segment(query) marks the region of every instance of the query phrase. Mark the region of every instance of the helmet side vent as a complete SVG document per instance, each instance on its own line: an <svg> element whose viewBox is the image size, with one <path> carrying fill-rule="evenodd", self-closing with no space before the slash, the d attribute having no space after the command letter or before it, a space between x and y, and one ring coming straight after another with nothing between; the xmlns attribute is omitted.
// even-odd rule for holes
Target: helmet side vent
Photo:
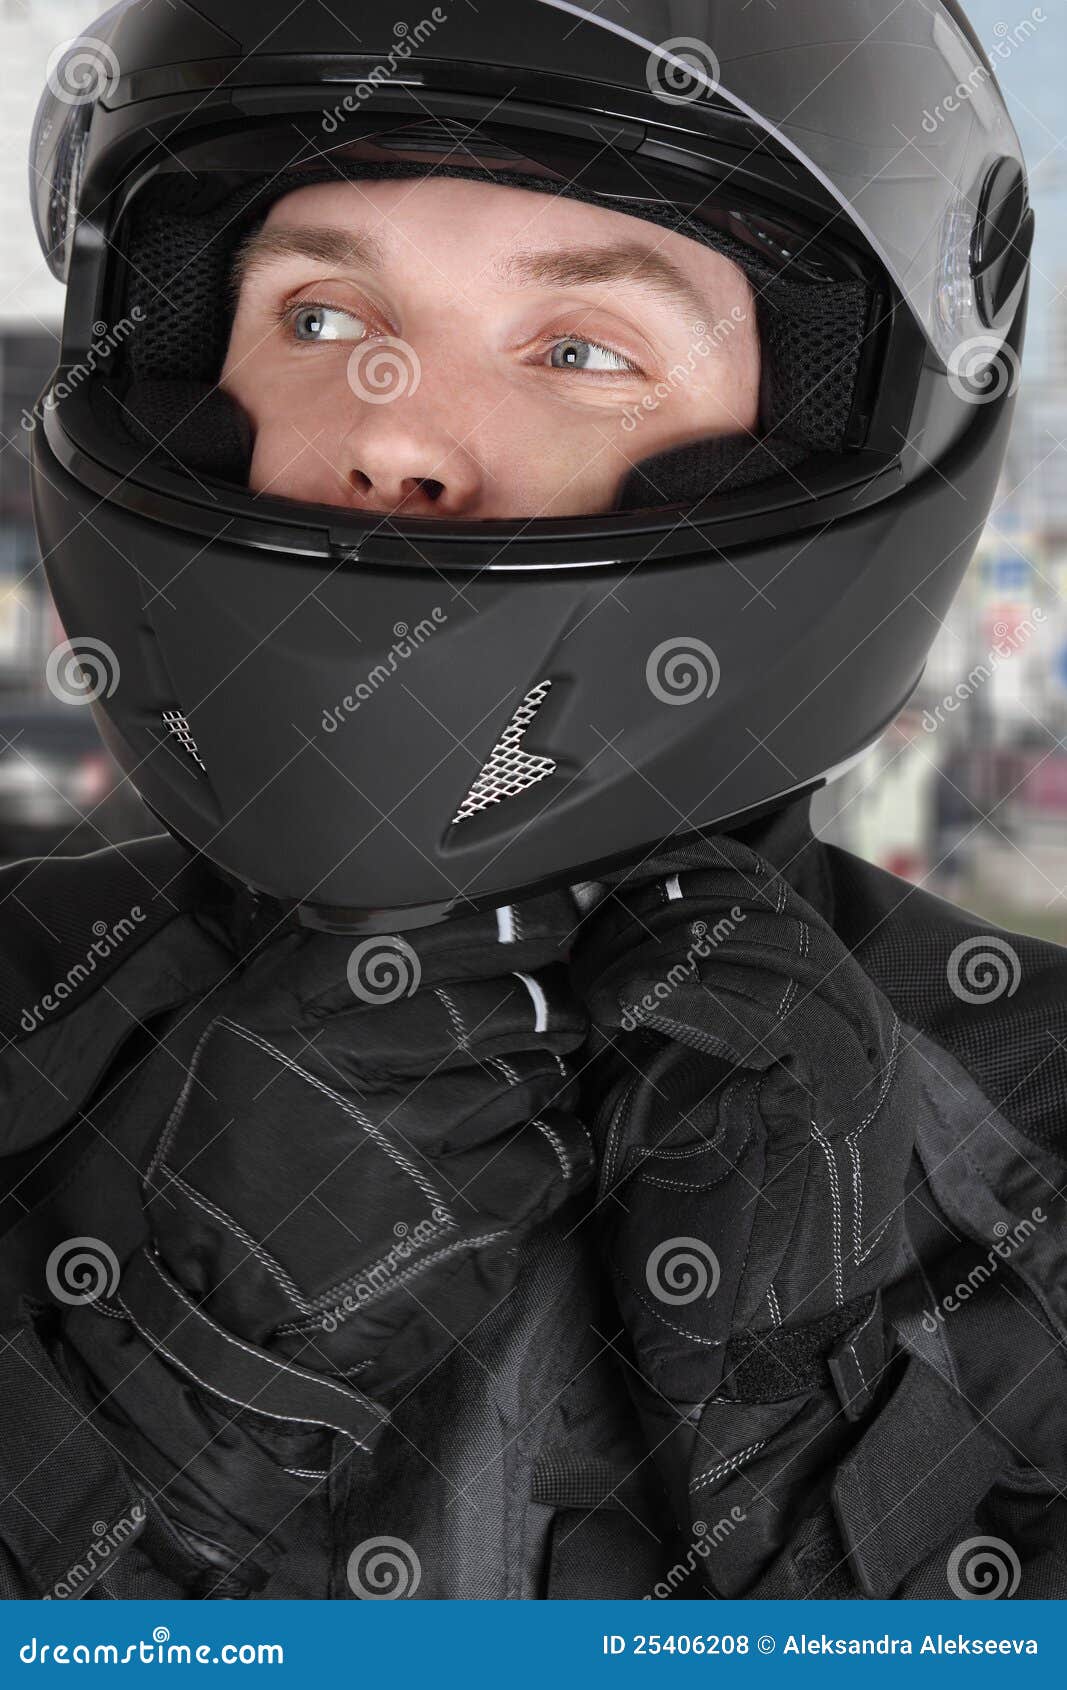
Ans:
<svg viewBox="0 0 1067 1690"><path fill-rule="evenodd" d="M201 757L186 716L178 710L170 709L162 712L161 720L165 729L179 744L188 755L207 774L207 769Z"/></svg>

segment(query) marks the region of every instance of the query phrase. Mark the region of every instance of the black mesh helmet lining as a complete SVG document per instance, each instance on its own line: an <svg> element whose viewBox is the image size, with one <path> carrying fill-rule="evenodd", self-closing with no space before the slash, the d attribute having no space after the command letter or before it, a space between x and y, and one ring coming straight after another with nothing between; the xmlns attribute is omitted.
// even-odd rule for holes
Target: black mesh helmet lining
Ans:
<svg viewBox="0 0 1067 1690"><path fill-rule="evenodd" d="M742 489L780 475L789 474L810 455L808 447L780 436L770 446L747 435L717 436L670 449L642 460L628 472L613 508L620 511L669 504L695 505L706 499Z"/></svg>
<svg viewBox="0 0 1067 1690"><path fill-rule="evenodd" d="M130 213L123 244L130 260L125 312L139 306L143 320L124 346L125 367L117 405L106 407L120 431L155 458L246 485L252 444L249 426L235 404L214 387L224 361L232 319L228 283L237 247L284 194L322 181L433 175L486 181L571 197L651 221L720 251L743 269L755 291L764 365L759 443L747 435L707 441L648 458L626 478L615 508L643 508L685 502L788 472L809 454L842 450L871 300L862 281L793 281L771 269L757 251L677 207L603 196L574 184L503 170L412 162L375 163L349 161L343 166L297 171L234 186L234 180L160 176L139 195Z"/></svg>
<svg viewBox="0 0 1067 1690"><path fill-rule="evenodd" d="M150 456L188 470L247 485L253 446L253 431L245 411L214 383L179 377L162 378L146 378L133 382L121 397L102 385L95 407L97 420L129 437L135 444L148 448Z"/></svg>

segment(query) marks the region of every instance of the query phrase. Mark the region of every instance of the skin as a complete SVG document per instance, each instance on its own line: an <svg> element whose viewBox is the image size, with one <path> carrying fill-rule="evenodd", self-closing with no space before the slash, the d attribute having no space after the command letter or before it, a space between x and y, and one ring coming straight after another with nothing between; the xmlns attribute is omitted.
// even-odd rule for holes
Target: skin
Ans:
<svg viewBox="0 0 1067 1690"><path fill-rule="evenodd" d="M432 178L391 182L337 182L297 189L275 203L262 229L270 246L239 256L234 278L237 305L221 385L246 410L255 433L250 487L271 496L411 517L467 521L583 515L609 511L631 466L670 447L716 435L752 430L757 423L760 357L754 304L747 279L729 260L694 241L616 212L510 186ZM317 254L276 251L280 239L308 239L311 229L332 237Z"/></svg>

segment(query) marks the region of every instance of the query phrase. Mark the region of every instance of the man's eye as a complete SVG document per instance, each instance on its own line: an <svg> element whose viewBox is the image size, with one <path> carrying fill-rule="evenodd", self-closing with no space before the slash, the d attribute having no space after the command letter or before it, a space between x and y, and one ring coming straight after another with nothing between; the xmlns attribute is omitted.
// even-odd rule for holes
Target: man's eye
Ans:
<svg viewBox="0 0 1067 1690"><path fill-rule="evenodd" d="M620 354L596 343L575 337L569 337L555 343L551 349L550 364L552 368L581 370L637 373L635 366Z"/></svg>
<svg viewBox="0 0 1067 1690"><path fill-rule="evenodd" d="M303 305L290 314L290 322L296 338L302 341L321 341L360 340L366 336L367 326L361 319L340 308L321 305Z"/></svg>

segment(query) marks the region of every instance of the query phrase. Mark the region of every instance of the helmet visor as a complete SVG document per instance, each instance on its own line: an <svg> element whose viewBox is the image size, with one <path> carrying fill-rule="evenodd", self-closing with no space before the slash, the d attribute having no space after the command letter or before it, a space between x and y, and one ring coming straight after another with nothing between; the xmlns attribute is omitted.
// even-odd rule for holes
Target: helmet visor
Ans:
<svg viewBox="0 0 1067 1690"><path fill-rule="evenodd" d="M937 0L793 0L771 12L731 0L708 0L689 15L699 15L702 38L678 33L679 9L669 0L537 0L579 23L569 41L578 59L588 58L582 39L585 27L621 38L645 55L648 89L691 126L703 102L725 102L770 132L814 173L851 216L891 275L937 353L946 363L964 340L980 336L994 347L1002 342L1022 289L1025 263L1010 266L1007 293L998 285L994 311L982 309L972 270L975 244L993 181L1014 185L1016 200L1005 215L1022 219L1025 194L1019 141L994 76L966 34ZM1040 27L1037 8L994 46L994 63ZM992 243L1004 238L1004 214Z"/></svg>
<svg viewBox="0 0 1067 1690"><path fill-rule="evenodd" d="M698 34L680 34L674 0L522 0L547 11L554 28L523 33L529 71L588 68L592 80L647 90L663 105L664 124L698 132L712 110L740 113L793 154L843 208L906 300L935 352L946 366L964 342L979 336L993 354L1009 329L1024 286L1031 226L1019 141L989 64L942 0L795 0L772 11L731 0L708 0L688 10ZM109 44L132 0L121 0L55 57L31 141L30 179L39 239L55 274L64 280L92 102L109 97L120 70ZM1036 7L1013 26L1000 26L991 51L994 68L1040 29L1043 12Z"/></svg>

